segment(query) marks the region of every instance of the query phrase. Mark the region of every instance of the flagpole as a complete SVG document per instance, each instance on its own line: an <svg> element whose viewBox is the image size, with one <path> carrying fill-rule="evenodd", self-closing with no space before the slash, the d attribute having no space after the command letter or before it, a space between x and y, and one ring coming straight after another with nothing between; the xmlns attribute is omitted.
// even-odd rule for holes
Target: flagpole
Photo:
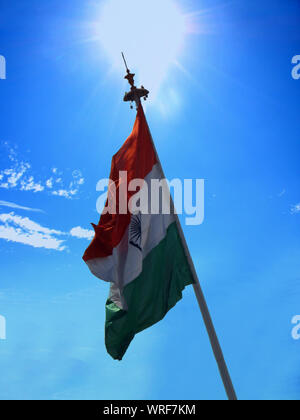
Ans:
<svg viewBox="0 0 300 420"><path fill-rule="evenodd" d="M209 310L195 268L182 228L178 215L175 209L172 197L170 195L171 207L173 210L182 244L193 276L194 282L193 287L204 322L209 338L211 345L219 370L227 396L230 401L236 401L237 397L225 360L222 349L219 342ZM164 179L166 179L162 167L150 130L149 125L148 128L155 153L159 165Z"/></svg>
<svg viewBox="0 0 300 420"><path fill-rule="evenodd" d="M193 287L209 338L214 355L227 396L230 401L234 401L238 399L226 364L222 349L220 345L208 307L199 280L183 231L178 215L175 209L173 200L170 194L170 202L173 214L174 214L179 233L182 243L191 271L194 281ZM126 67L127 73L125 77L131 85L131 89L130 92L126 93L124 97L124 101L136 102L136 107L142 106L140 98L143 97L147 99L149 92L142 86L140 89L135 87L134 82L134 74L130 73L124 56L122 52L122 56ZM153 147L156 155L157 162L160 167L163 178L166 179L151 133L149 126L147 121L148 129Z"/></svg>

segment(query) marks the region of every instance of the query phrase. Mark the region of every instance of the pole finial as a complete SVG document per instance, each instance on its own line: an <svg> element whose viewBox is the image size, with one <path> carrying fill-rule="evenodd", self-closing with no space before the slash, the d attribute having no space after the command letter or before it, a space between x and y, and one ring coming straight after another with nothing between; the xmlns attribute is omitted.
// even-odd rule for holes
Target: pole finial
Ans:
<svg viewBox="0 0 300 420"><path fill-rule="evenodd" d="M122 51L121 55L122 53L123 60L128 74L129 71L126 60L125 59L124 53Z"/></svg>
<svg viewBox="0 0 300 420"><path fill-rule="evenodd" d="M134 82L134 78L135 74L130 72L123 52L122 51L122 56L126 69L127 75L123 78L127 79L131 87L131 88L130 92L126 92L123 101L128 102L126 101L135 102L137 109L140 104L140 98L144 98L145 101L148 97L149 91L142 86L139 88L136 87ZM130 108L133 108L132 104Z"/></svg>

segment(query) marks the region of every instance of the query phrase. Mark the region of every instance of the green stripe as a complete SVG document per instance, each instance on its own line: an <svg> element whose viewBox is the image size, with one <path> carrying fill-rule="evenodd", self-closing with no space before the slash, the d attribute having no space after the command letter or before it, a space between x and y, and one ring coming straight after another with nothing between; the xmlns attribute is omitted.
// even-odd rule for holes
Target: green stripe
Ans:
<svg viewBox="0 0 300 420"><path fill-rule="evenodd" d="M186 285L193 284L193 278L184 251L175 222L168 229L165 237L148 255L143 262L143 271L138 277L124 288L123 294L129 310L122 310L109 299L106 304L106 314L105 337L106 347L109 354L115 359L121 360L127 349L135 334L149 327L162 319L166 314L182 297L182 292Z"/></svg>

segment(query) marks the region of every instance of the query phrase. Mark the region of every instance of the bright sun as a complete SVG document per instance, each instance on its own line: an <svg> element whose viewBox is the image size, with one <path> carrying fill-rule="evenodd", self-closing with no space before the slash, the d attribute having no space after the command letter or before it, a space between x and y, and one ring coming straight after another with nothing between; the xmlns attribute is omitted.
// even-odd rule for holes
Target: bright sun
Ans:
<svg viewBox="0 0 300 420"><path fill-rule="evenodd" d="M97 31L97 35L113 66L119 69L123 64L120 51L124 51L130 69L137 73L137 83L142 83L151 91L152 99L157 92L159 87L166 75L169 67L175 60L183 46L185 28L185 19L173 0L104 0L101 11Z"/></svg>

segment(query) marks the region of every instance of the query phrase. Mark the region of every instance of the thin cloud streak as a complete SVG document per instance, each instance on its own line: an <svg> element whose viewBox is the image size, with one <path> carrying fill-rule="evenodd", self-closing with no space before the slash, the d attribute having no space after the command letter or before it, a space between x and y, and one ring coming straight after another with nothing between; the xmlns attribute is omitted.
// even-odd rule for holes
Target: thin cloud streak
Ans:
<svg viewBox="0 0 300 420"><path fill-rule="evenodd" d="M38 209L27 207L10 202L0 200L0 207L7 207L22 210L33 212L39 212L44 213L44 211L40 209Z"/></svg>
<svg viewBox="0 0 300 420"><path fill-rule="evenodd" d="M13 242L31 246L35 248L41 248L50 249L58 251L62 251L67 250L67 246L65 245L67 237L71 237L79 239L91 240L94 235L94 231L82 228L79 226L72 228L69 232L65 232L58 230L48 228L41 225L28 218L17 215L13 212L10 213L6 213L0 214L0 238L10 242ZM65 237L65 239L61 239L61 237Z"/></svg>
<svg viewBox="0 0 300 420"><path fill-rule="evenodd" d="M3 222L0 226L0 238L10 242L20 243L25 245L29 245L35 248L42 248L62 251L67 248L62 244L66 241L57 238L58 235L63 235L63 232L62 232L44 227L26 217L26 218L16 215L12 211L12 213L0 215L0 222Z"/></svg>

